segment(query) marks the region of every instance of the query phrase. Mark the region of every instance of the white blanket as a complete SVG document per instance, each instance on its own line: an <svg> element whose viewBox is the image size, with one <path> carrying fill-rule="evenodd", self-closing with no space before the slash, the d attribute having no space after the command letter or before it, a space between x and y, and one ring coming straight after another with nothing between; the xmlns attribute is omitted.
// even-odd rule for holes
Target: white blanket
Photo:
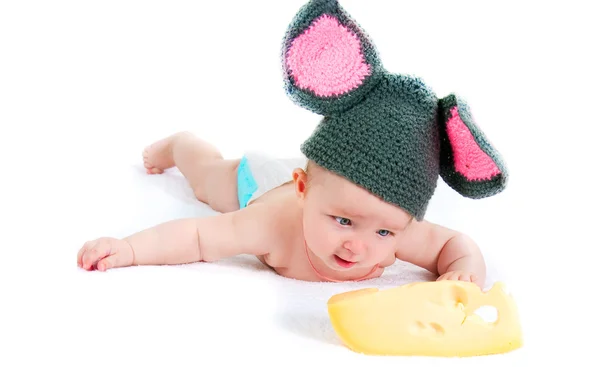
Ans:
<svg viewBox="0 0 600 367"><path fill-rule="evenodd" d="M218 214L196 200L179 171L170 171L160 176L147 176L140 164L122 169L116 168L112 174L88 186L95 194L88 192L85 203L79 203L82 227L75 230L81 241L65 244L61 257L55 256L47 260L55 263L52 276L39 278L35 282L41 291L23 307L28 310L27 327L22 329L23 335L41 353L48 353L49 360L78 360L83 364L156 365L194 365L212 357L224 362L248 363L260 360L268 365L315 363L319 360L340 363L369 363L373 365L422 364L430 358L399 358L366 357L350 351L341 344L330 325L326 308L327 299L335 293L368 286L389 287L414 281L435 279L427 271L408 264L399 262L387 270L381 278L365 282L340 284L303 282L278 276L251 256L241 256L212 263L205 263L177 266L149 266L114 269L104 273L84 271L76 267L75 254L83 241L99 236L122 236L166 220L185 216ZM492 357L508 362L519 360L522 350L509 355ZM499 278L494 267L490 266L489 284ZM40 357L25 348L22 352L29 357ZM102 186L114 196L103 197Z"/></svg>
<svg viewBox="0 0 600 367"><path fill-rule="evenodd" d="M411 357L369 357L352 352L342 345L330 325L326 308L327 299L336 293L363 287L390 287L414 281L435 279L428 272L409 264L398 262L387 270L381 278L364 282L339 284L302 282L278 276L249 255L214 262L176 266L144 266L115 269L103 273L83 271L76 266L76 252L85 241L100 236L123 236L163 221L185 216L218 214L195 199L182 176L175 170L160 176L148 176L138 164L113 167L110 175L94 174L95 166L64 170L47 184L52 195L44 199L44 220L33 228L25 221L15 222L14 238L28 239L6 258L17 259L3 267L3 292L11 301L4 304L2 330L8 342L1 358L22 363L59 362L64 365L110 366L155 365L199 365L211 359L245 365L253 361L270 366L333 363L380 366L469 365L510 365L555 358L559 350L547 350L548 342L562 344L573 343L572 339L560 339L561 331L544 325L542 315L548 315L551 310L532 302L541 295L528 292L528 280L515 266L488 255L489 276L487 287L497 280L507 281L511 290L519 289L516 295L522 317L526 345L521 349L507 354L466 359ZM563 322L554 318L553 328L564 327ZM484 251L494 242L483 243ZM55 219L51 214L61 212Z"/></svg>

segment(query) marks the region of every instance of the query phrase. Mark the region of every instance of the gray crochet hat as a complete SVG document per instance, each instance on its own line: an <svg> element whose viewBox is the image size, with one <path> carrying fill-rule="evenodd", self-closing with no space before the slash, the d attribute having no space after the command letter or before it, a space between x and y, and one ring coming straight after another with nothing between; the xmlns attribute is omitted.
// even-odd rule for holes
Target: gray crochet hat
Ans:
<svg viewBox="0 0 600 367"><path fill-rule="evenodd" d="M502 191L506 185L508 174L501 157L473 120L467 103L452 93L440 100L420 78L390 73L384 69L374 44L363 30L335 0L311 0L301 8L292 21L285 35L282 54L286 92L296 104L324 117L310 137L302 144L301 149L306 158L364 188L376 196L405 210L419 221L423 219L430 199L434 193L439 175L452 188L463 196L476 199L492 196Z"/></svg>

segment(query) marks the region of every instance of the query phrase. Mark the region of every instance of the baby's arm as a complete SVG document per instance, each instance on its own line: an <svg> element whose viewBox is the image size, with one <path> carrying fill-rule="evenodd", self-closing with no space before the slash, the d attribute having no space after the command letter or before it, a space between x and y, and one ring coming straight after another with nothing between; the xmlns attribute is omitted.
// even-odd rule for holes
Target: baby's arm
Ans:
<svg viewBox="0 0 600 367"><path fill-rule="evenodd" d="M483 288L486 277L486 267L484 258L477 244L465 234L425 221L420 222L414 221L403 233L399 234L400 240L396 253L398 259L409 262L426 269L439 276L438 280L445 279L471 281Z"/></svg>
<svg viewBox="0 0 600 367"><path fill-rule="evenodd" d="M200 261L210 262L240 254L264 255L269 252L268 246L270 242L261 240L261 234L268 227L266 211L261 205L257 204L239 211L198 218L177 219L146 229L122 239L104 238L88 242L83 246L78 255L78 266L88 270L94 267L100 270L105 270L110 268L134 265L162 265L190 263Z"/></svg>

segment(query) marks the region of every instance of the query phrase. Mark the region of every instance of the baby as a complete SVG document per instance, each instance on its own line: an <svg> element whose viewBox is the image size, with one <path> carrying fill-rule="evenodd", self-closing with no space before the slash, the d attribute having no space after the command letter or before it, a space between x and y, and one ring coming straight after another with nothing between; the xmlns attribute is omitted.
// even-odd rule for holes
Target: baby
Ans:
<svg viewBox="0 0 600 367"><path fill-rule="evenodd" d="M426 269L444 279L473 282L482 287L486 277L486 265L479 248L467 235L424 220L427 205L435 190L438 177L463 196L476 199L494 195L504 190L508 175L500 156L474 122L467 103L452 94L440 99L418 78L390 73L384 69L371 39L335 0L311 0L295 16L285 36L282 57L287 93L294 102L324 117L312 134L300 147L304 157L297 160L277 159L261 153L249 152L239 159L225 160L219 151L209 143L187 132L176 133L149 146L143 153L144 166L149 174L159 174L175 166L185 176L196 197L220 213L215 216L172 220L123 238L101 238L85 243L77 255L78 265L87 270L99 270L136 265L180 264L204 261L209 262L241 254L250 254L282 276L309 281L356 281L378 277L398 259Z"/></svg>

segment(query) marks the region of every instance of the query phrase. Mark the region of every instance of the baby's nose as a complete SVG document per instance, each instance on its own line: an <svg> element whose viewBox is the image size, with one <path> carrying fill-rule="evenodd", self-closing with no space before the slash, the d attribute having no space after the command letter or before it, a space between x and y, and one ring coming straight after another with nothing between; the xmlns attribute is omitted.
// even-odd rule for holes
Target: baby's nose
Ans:
<svg viewBox="0 0 600 367"><path fill-rule="evenodd" d="M362 241L358 239L352 239L354 240L349 240L344 243L343 247L349 251L353 254L359 255L362 254L365 250L366 246L363 241Z"/></svg>

